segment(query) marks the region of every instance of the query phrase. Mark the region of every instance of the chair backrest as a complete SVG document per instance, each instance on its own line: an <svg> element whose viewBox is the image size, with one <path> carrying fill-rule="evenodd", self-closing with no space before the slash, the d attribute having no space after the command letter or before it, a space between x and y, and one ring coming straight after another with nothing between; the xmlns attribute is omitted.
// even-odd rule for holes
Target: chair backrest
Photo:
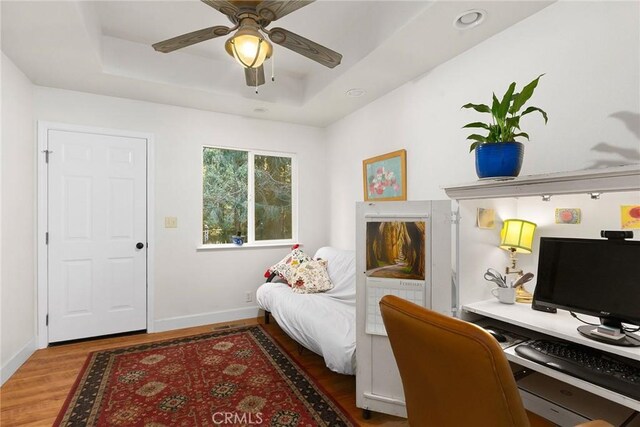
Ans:
<svg viewBox="0 0 640 427"><path fill-rule="evenodd" d="M529 426L529 422L507 360L500 346L495 339L480 327L458 319L440 314L394 296L384 296L380 304L383 319L403 383L409 422L411 426Z"/></svg>

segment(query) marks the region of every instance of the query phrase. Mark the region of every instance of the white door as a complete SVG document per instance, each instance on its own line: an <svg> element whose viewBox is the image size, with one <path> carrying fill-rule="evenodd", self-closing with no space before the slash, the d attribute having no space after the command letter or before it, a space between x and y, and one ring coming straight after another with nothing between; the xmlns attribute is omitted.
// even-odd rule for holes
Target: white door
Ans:
<svg viewBox="0 0 640 427"><path fill-rule="evenodd" d="M146 219L147 212L146 177L146 139L57 130L48 130L49 161L48 166L48 306L49 319L48 330L49 342L54 342L146 329L146 244L147 240Z"/></svg>

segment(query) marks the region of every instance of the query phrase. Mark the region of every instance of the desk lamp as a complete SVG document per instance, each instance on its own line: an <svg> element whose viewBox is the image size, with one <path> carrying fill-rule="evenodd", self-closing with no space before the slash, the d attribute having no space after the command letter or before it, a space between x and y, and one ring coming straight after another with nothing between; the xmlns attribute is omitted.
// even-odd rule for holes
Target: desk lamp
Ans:
<svg viewBox="0 0 640 427"><path fill-rule="evenodd" d="M531 222L519 219L506 219L501 230L501 237L500 248L504 249L509 251L510 257L511 265L506 267L506 274L517 274L518 279L523 276L523 271L517 268L517 253L531 253L534 233L536 228L536 224ZM522 285L516 286L516 301L521 302L532 302L532 296Z"/></svg>

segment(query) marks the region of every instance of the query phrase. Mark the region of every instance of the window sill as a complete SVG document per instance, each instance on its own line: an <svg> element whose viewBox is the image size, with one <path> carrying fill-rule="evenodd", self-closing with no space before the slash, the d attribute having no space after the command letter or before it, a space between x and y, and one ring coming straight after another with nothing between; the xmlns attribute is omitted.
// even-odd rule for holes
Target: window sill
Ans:
<svg viewBox="0 0 640 427"><path fill-rule="evenodd" d="M271 248L280 247L290 247L294 245L294 242L286 242L282 243L265 243L261 244L257 243L249 244L244 244L240 246L231 243L227 244L207 245L199 245L196 249L196 251L226 250L251 249Z"/></svg>

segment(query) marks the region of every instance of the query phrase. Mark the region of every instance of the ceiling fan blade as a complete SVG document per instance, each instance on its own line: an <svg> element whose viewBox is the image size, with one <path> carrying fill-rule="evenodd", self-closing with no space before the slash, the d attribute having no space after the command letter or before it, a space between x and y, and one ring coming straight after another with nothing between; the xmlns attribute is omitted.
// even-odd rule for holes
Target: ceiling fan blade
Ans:
<svg viewBox="0 0 640 427"><path fill-rule="evenodd" d="M287 48L317 62L330 68L333 68L341 63L342 55L332 50L296 34L282 28L273 28L267 33L272 42Z"/></svg>
<svg viewBox="0 0 640 427"><path fill-rule="evenodd" d="M200 0L203 2L213 8L226 15L231 18L235 17L235 16L239 10L238 7L231 2L226 0Z"/></svg>
<svg viewBox="0 0 640 427"><path fill-rule="evenodd" d="M257 5L256 10L259 16L269 21L274 21L313 2L315 0L289 0L285 1L265 0Z"/></svg>
<svg viewBox="0 0 640 427"><path fill-rule="evenodd" d="M152 45L155 50L164 53L170 52L204 41L229 34L232 29L224 26L214 26L178 36L173 38L156 43Z"/></svg>
<svg viewBox="0 0 640 427"><path fill-rule="evenodd" d="M262 65L256 69L257 68L244 68L246 82L247 86L253 87L265 84L265 75L263 66Z"/></svg>

